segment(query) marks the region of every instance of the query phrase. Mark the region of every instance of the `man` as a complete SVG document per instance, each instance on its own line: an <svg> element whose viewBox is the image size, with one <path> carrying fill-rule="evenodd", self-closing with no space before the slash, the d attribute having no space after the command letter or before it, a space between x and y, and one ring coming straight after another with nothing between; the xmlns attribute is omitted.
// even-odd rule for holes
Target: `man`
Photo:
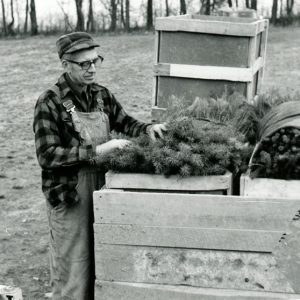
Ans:
<svg viewBox="0 0 300 300"><path fill-rule="evenodd" d="M161 138L165 129L164 124L157 124L153 125L140 122L129 116L108 89L95 83L96 68L101 65L103 58L97 54L96 48L100 47L89 34L82 32L75 32L60 37L56 42L58 53L64 72L54 86L44 92L39 98L36 105L33 125L34 129L37 157L42 169L42 189L47 201L47 210L50 233L50 264L53 299L94 300L94 282L95 278L93 224L93 206L92 197L93 191L101 188L104 183L104 172L96 168L93 164L95 156L102 157L115 149L126 147L130 142L123 139L108 140L108 135L111 130L124 133L131 136L137 136L142 133L148 133L153 140L158 134Z"/></svg>

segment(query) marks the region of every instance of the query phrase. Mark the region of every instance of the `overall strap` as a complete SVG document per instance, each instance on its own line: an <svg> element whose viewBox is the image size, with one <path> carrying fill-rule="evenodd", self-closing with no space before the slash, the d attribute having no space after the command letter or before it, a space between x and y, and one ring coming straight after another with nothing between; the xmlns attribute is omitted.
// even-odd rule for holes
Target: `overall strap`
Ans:
<svg viewBox="0 0 300 300"><path fill-rule="evenodd" d="M66 111L66 112L71 114L71 118L74 126L75 132L76 130L79 134L81 130L81 123L79 118L76 112L75 108L76 108L71 99L61 99L61 95L59 87L57 85L53 85L53 86L49 88L60 100Z"/></svg>
<svg viewBox="0 0 300 300"><path fill-rule="evenodd" d="M72 113L75 111L75 107L76 108L71 99L64 99L66 100L61 99L61 95L59 87L57 85L53 85L53 86L49 88L61 101L63 105L67 112Z"/></svg>

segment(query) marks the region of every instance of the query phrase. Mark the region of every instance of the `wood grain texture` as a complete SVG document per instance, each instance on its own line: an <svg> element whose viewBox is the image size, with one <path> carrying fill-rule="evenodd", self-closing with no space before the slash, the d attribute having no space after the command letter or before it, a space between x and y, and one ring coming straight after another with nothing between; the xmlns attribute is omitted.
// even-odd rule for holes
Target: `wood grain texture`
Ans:
<svg viewBox="0 0 300 300"><path fill-rule="evenodd" d="M218 289L198 288L186 286L178 286L154 284L143 284L123 282L113 282L96 280L96 299L99 300L156 300L202 300L222 300L226 299L235 300L264 300L268 299L272 300L289 299L299 299L300 295L285 293L273 293L253 291L247 291L227 289Z"/></svg>
<svg viewBox="0 0 300 300"><path fill-rule="evenodd" d="M263 178L255 178L251 179L248 173L242 175L240 181L241 195L246 196L256 197L283 198L291 198L300 199L300 184L299 180L286 180Z"/></svg>
<svg viewBox="0 0 300 300"><path fill-rule="evenodd" d="M229 172L223 175L217 176L192 176L187 178L183 178L178 176L172 176L166 177L163 175L141 174L135 173L115 173L111 171L108 171L105 176L106 186L109 189L117 188L126 189L145 189L152 190L150 189L158 190L197 191L222 190L226 190L230 188L232 184L232 174Z"/></svg>
<svg viewBox="0 0 300 300"><path fill-rule="evenodd" d="M228 67L206 66L191 65L177 64L169 64L161 63L154 66L154 74L157 76L166 76L188 78L200 79L213 80L220 80L244 82L251 82L253 74L253 68L242 68Z"/></svg>
<svg viewBox="0 0 300 300"><path fill-rule="evenodd" d="M208 19L183 19L177 18L179 19L160 18L156 18L155 28L156 30L173 31L180 31L208 33L214 34L236 36L255 36L264 29L264 26L260 26L260 23L265 23L259 20L251 22L238 22L241 18L235 21L234 18L230 18L230 20L226 18L220 18L216 17Z"/></svg>
<svg viewBox="0 0 300 300"><path fill-rule="evenodd" d="M234 229L277 231L284 231L300 205L300 200L292 199L270 199L229 196L209 195L157 193L131 192L124 192L108 190L94 192L95 223L104 224L116 224L131 225L185 227Z"/></svg>
<svg viewBox="0 0 300 300"><path fill-rule="evenodd" d="M94 227L97 243L102 244L129 245L137 245L166 247L204 249L226 250L243 251L272 252L284 232L280 231L249 230L237 229L200 228L187 227L153 226L129 225L101 224L95 224Z"/></svg>

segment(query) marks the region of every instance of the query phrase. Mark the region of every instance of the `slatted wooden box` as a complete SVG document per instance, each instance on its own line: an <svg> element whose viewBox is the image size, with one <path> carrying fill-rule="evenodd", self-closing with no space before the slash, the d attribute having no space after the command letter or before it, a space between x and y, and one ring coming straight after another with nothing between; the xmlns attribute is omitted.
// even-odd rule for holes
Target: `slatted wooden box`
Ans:
<svg viewBox="0 0 300 300"><path fill-rule="evenodd" d="M299 299L300 295L296 293L296 289L278 267L276 257L272 252L279 244L279 240L300 205L300 199L286 199L254 198L234 196L149 192L136 192L112 189L105 189L94 192L96 277L96 300L153 300L240 299Z"/></svg>
<svg viewBox="0 0 300 300"><path fill-rule="evenodd" d="M268 27L268 21L249 18L237 18L216 16L184 15L175 17L157 18L155 27L156 31L153 96L154 100L153 117L156 121L156 112L167 107L170 97L174 96L190 103L197 97L203 98L221 96L226 86L228 91L233 90L241 93L250 101L258 94L261 84L265 58Z"/></svg>
<svg viewBox="0 0 300 300"><path fill-rule="evenodd" d="M199 193L228 195L232 195L232 173L228 172L224 175L208 176L195 176L184 178L177 176L172 176L166 177L162 175L131 173L117 173L110 171L105 174L106 189L120 189L132 191L161 191L187 193Z"/></svg>
<svg viewBox="0 0 300 300"><path fill-rule="evenodd" d="M250 171L245 172L247 173L241 175L240 182L240 194L243 196L266 197L272 198L276 197L285 198L300 198L300 180L286 180L263 178L250 178Z"/></svg>

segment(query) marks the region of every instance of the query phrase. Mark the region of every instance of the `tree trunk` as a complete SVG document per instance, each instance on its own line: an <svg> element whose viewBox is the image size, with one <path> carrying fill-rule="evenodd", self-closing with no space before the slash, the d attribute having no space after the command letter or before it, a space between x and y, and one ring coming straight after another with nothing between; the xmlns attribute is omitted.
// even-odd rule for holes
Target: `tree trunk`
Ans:
<svg viewBox="0 0 300 300"><path fill-rule="evenodd" d="M257 10L257 0L251 0L251 9Z"/></svg>
<svg viewBox="0 0 300 300"><path fill-rule="evenodd" d="M166 16L168 17L170 14L169 9L169 5L168 0L165 0L166 10Z"/></svg>
<svg viewBox="0 0 300 300"><path fill-rule="evenodd" d="M245 4L246 2L246 8L250 8L250 5L249 0L246 0Z"/></svg>
<svg viewBox="0 0 300 300"><path fill-rule="evenodd" d="M1 0L2 8L2 18L3 26L3 30L5 37L7 34L7 29L6 20L5 11L4 0Z"/></svg>
<svg viewBox="0 0 300 300"><path fill-rule="evenodd" d="M292 16L293 7L294 3L294 0L287 0L286 2L286 6L287 16L290 17Z"/></svg>
<svg viewBox="0 0 300 300"><path fill-rule="evenodd" d="M8 35L13 35L11 36L15 35L14 28L14 20L15 22L14 15L14 11L13 0L10 1L11 13L11 21L8 25L7 27Z"/></svg>
<svg viewBox="0 0 300 300"><path fill-rule="evenodd" d="M232 1L233 0L228 0L228 4L230 8L231 7L233 6Z"/></svg>
<svg viewBox="0 0 300 300"><path fill-rule="evenodd" d="M236 0L236 7L237 9L239 5L238 4L238 0Z"/></svg>
<svg viewBox="0 0 300 300"><path fill-rule="evenodd" d="M31 0L30 7L30 12L31 28L31 35L37 35L38 33L38 28L36 14L35 0Z"/></svg>
<svg viewBox="0 0 300 300"><path fill-rule="evenodd" d="M76 30L79 31L84 31L84 16L82 10L82 6L83 0L75 0L76 6L77 19Z"/></svg>
<svg viewBox="0 0 300 300"><path fill-rule="evenodd" d="M278 0L273 0L272 11L271 22L272 24L276 24L277 16L278 4Z"/></svg>
<svg viewBox="0 0 300 300"><path fill-rule="evenodd" d="M125 25L127 24L125 24L124 9L124 0L121 0L120 4L121 10L120 15L121 19L121 23L125 29Z"/></svg>
<svg viewBox="0 0 300 300"><path fill-rule="evenodd" d="M152 30L153 26L153 2L152 0L148 0L147 5L147 27L146 25L147 30Z"/></svg>
<svg viewBox="0 0 300 300"><path fill-rule="evenodd" d="M116 30L117 18L117 7L116 0L111 0L111 8L110 6L111 14L111 22L110 29L111 31L115 31Z"/></svg>
<svg viewBox="0 0 300 300"><path fill-rule="evenodd" d="M87 31L94 32L95 32L95 23L93 9L93 0L89 0L89 9L88 16L87 27Z"/></svg>
<svg viewBox="0 0 300 300"><path fill-rule="evenodd" d="M181 16L182 14L186 14L186 5L185 0L180 0L180 12Z"/></svg>
<svg viewBox="0 0 300 300"><path fill-rule="evenodd" d="M125 22L126 20L125 25L126 23L125 27L127 32L131 31L130 30L130 2L129 0L125 0Z"/></svg>
<svg viewBox="0 0 300 300"><path fill-rule="evenodd" d="M210 0L206 0L205 11L205 15L210 15Z"/></svg>

